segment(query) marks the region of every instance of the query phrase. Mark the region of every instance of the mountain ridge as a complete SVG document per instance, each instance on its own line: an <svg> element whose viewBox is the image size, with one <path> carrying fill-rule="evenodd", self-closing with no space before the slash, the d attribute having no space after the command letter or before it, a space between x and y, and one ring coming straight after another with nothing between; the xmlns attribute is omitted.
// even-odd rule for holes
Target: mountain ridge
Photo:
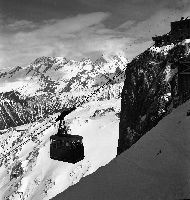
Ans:
<svg viewBox="0 0 190 200"><path fill-rule="evenodd" d="M124 69L128 61L125 57L117 56L110 56L107 60L107 62L97 64L89 59L84 59L80 61L67 60L65 57L40 57L35 60L29 65L23 68L18 66L9 70L9 71L0 73L0 96L1 100L0 107L0 119L1 129L17 126L25 123L29 123L54 113L55 112L61 112L66 107L71 107L75 105L79 106L85 101L110 98L115 97L119 97L124 79ZM110 80L119 73L118 79L110 82ZM95 97L94 92L99 92ZM109 81L111 85L105 84ZM14 93L16 95L9 96ZM102 59L106 59L102 57Z"/></svg>

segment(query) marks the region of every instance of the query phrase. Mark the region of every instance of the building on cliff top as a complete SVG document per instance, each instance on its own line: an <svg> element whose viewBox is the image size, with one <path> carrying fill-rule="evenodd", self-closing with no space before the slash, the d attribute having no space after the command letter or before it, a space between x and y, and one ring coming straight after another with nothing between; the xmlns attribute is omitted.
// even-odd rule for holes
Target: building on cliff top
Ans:
<svg viewBox="0 0 190 200"><path fill-rule="evenodd" d="M155 46L159 46L166 45L173 43L175 43L181 41L185 39L190 39L190 18L189 20L188 17L185 19L183 18L179 21L171 22L171 31L167 34L161 35L163 36L158 36L152 37L153 41L155 42Z"/></svg>

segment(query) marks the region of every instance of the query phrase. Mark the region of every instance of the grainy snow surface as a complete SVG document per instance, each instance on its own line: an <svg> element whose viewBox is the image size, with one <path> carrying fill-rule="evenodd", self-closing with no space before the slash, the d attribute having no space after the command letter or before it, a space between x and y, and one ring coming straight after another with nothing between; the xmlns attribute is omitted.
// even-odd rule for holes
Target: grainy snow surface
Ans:
<svg viewBox="0 0 190 200"><path fill-rule="evenodd" d="M169 200L190 199L190 116L187 116L187 112L190 108L190 100L188 102L179 107L161 121L160 121L158 125L145 135L135 144L128 150L112 161L106 166L98 170L93 174L84 178L77 184L61 194L57 195L53 200L73 200L77 199L94 200L143 200Z"/></svg>

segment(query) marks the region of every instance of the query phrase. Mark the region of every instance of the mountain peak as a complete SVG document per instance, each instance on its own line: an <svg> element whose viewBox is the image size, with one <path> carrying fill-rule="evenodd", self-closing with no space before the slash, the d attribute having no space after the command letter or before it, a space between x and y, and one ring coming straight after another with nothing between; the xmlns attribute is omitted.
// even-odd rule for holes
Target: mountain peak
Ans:
<svg viewBox="0 0 190 200"><path fill-rule="evenodd" d="M36 61L32 62L32 65L37 65L41 63L47 63L51 62L56 63L56 62L60 62L64 63L69 61L64 57L51 57L47 56L49 57L41 56L43 57L40 57L34 60Z"/></svg>

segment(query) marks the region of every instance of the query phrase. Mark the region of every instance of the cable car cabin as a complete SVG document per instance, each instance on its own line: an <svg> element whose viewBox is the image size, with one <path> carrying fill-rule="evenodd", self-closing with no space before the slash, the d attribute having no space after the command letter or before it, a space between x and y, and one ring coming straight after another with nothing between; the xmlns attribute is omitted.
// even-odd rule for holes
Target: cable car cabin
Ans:
<svg viewBox="0 0 190 200"><path fill-rule="evenodd" d="M82 142L83 136L65 134L63 135L52 135L50 138L50 158L56 160L62 161L65 162L74 163L78 162L84 158L84 147Z"/></svg>

